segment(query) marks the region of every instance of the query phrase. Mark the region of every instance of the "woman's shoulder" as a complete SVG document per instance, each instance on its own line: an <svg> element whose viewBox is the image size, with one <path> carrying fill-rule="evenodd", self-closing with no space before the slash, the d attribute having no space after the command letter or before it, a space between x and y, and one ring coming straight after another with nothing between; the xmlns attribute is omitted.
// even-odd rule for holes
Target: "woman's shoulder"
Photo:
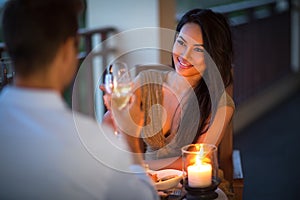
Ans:
<svg viewBox="0 0 300 200"><path fill-rule="evenodd" d="M235 109L235 103L232 97L225 91L222 95L219 102L218 107L226 106L233 107L231 108Z"/></svg>
<svg viewBox="0 0 300 200"><path fill-rule="evenodd" d="M163 64L143 64L145 65L140 65L136 66L135 70L136 74L138 74L142 72L147 72L154 71L162 73L166 71L171 71L174 69L171 66Z"/></svg>
<svg viewBox="0 0 300 200"><path fill-rule="evenodd" d="M144 80L151 81L158 81L160 82L166 80L167 75L173 70L173 69L169 67L159 68L157 65L154 69L152 66L148 66L148 67L143 69L142 71L138 70L137 77L141 80L146 81Z"/></svg>

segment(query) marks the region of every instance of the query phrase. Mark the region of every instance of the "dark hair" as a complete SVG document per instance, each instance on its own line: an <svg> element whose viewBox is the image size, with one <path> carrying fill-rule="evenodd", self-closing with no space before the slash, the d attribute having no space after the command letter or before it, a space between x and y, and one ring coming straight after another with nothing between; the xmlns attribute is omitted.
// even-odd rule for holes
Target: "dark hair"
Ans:
<svg viewBox="0 0 300 200"><path fill-rule="evenodd" d="M233 51L231 33L230 27L227 21L226 17L219 13L214 12L209 9L194 9L185 13L179 22L175 31L179 32L185 24L190 23L194 23L198 25L201 29L204 43L204 47L206 51L210 56L213 60L217 67L221 75L225 88L233 83L231 71L233 55ZM207 126L209 122L208 117L213 117L214 113L212 113L212 104L207 84L203 78L199 82L194 89L195 94L196 94L201 115L197 136L194 141L195 142L199 135L200 135L207 131ZM174 62L173 65L174 68Z"/></svg>
<svg viewBox="0 0 300 200"><path fill-rule="evenodd" d="M56 54L59 47L70 37L76 37L78 28L78 17L79 12L82 8L82 4L81 0L9 0L5 5L3 15L2 23L4 39L8 50L9 55L15 64L16 73L26 76L35 71L44 70L39 68L41 64L44 66L50 63Z"/></svg>

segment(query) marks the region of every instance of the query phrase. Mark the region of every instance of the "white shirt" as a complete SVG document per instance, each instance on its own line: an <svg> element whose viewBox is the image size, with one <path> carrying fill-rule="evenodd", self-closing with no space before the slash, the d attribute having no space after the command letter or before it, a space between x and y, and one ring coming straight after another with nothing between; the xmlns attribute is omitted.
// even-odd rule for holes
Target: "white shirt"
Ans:
<svg viewBox="0 0 300 200"><path fill-rule="evenodd" d="M123 141L114 137L112 130L100 125L93 120L70 110L64 102L60 95L52 91L27 89L7 86L0 94L0 199L113 199L158 199L157 193L154 188L152 183L141 166L132 166L130 153L126 150L127 147Z"/></svg>

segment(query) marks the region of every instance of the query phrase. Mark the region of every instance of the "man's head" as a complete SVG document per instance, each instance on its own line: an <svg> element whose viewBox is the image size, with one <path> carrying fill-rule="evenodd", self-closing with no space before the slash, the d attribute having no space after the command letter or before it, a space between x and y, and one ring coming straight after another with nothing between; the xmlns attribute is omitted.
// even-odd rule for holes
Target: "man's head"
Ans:
<svg viewBox="0 0 300 200"><path fill-rule="evenodd" d="M15 65L16 74L26 78L33 73L47 71L47 67L52 63L57 54L59 49L72 37L76 46L78 26L78 14L82 6L81 0L11 0L6 3L4 10L2 23L4 39L8 50L8 52Z"/></svg>

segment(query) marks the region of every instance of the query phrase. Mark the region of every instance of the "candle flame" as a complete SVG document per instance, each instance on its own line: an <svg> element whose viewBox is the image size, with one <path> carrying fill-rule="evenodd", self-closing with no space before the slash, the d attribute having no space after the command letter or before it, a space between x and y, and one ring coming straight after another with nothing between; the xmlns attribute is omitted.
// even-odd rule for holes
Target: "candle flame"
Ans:
<svg viewBox="0 0 300 200"><path fill-rule="evenodd" d="M205 151L203 145L204 144L200 144L197 149L200 152L198 153L200 154L196 155L195 160L195 164L196 166L200 166L206 163L211 163L211 162L210 158L207 157L208 153L206 152Z"/></svg>
<svg viewBox="0 0 300 200"><path fill-rule="evenodd" d="M203 144L200 144L199 156L202 157L204 157L204 151Z"/></svg>
<svg viewBox="0 0 300 200"><path fill-rule="evenodd" d="M195 165L197 166L201 166L201 165L203 162L204 155L204 151L203 144L200 144L197 149L199 152L200 153L196 155L195 161ZM200 146L200 150L199 148Z"/></svg>

